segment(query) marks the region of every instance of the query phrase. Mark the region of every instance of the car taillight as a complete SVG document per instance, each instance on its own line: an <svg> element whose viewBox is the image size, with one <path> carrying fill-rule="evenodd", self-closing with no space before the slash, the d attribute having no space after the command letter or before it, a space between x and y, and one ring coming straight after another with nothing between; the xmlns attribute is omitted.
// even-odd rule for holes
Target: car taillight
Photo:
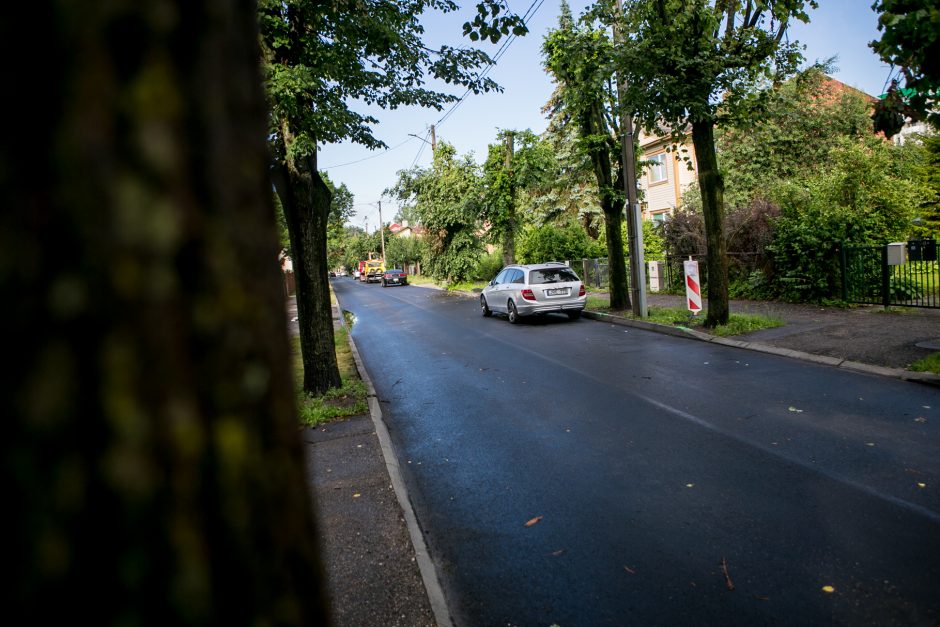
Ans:
<svg viewBox="0 0 940 627"><path fill-rule="evenodd" d="M522 296L525 300L535 301L536 299L532 290L530 289L524 289L520 291Z"/></svg>
<svg viewBox="0 0 940 627"><path fill-rule="evenodd" d="M582 284L581 283L579 290L579 297L582 296L584 296L586 293L585 286Z"/></svg>

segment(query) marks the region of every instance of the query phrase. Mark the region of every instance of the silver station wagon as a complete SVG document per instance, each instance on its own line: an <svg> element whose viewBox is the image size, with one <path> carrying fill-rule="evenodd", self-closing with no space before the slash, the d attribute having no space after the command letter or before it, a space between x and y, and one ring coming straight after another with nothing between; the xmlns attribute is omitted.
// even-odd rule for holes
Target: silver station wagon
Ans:
<svg viewBox="0 0 940 627"><path fill-rule="evenodd" d="M506 314L510 323L516 324L521 317L539 314L564 313L572 320L579 318L585 306L586 294L584 286L577 274L565 264L558 262L549 263L505 266L483 290L480 296L480 305L483 316L490 317L494 312Z"/></svg>

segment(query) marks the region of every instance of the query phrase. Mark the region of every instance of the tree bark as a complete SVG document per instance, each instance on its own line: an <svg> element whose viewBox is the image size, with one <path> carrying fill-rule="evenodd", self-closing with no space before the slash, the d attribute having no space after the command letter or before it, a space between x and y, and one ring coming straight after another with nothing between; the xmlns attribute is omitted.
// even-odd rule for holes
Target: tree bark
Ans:
<svg viewBox="0 0 940 627"><path fill-rule="evenodd" d="M38 124L9 125L0 149L0 290L4 321L0 328L8 369L0 384L0 410L6 429L2 443L8 529L3 538L5 566L15 575L7 586L4 620L11 624L57 624L76 617L94 625L312 625L326 622L318 555L299 437L267 162L265 106L258 69L257 14L253 3L196 1L172 4L145 0L132 3L37 3L11 6L0 32L8 58L23 40L11 31L27 23L45 24L44 48L57 61L38 72L32 64L13 64L6 79L30 96L10 101L12 120L40 119Z"/></svg>
<svg viewBox="0 0 940 627"><path fill-rule="evenodd" d="M332 311L329 291L327 263L327 228L332 194L317 171L314 157L306 160L278 164L275 170L275 188L283 206L291 247L291 255L294 268L302 358L304 368L303 389L305 393L319 395L342 384L335 353ZM289 132L283 134L289 140Z"/></svg>
<svg viewBox="0 0 940 627"><path fill-rule="evenodd" d="M597 142L590 152L591 159L598 185L600 203L604 216L608 257L610 308L617 310L631 309L625 261L622 229L624 200L616 190L609 151L604 143ZM602 111L599 105L594 105L581 127L585 137L597 137L601 130Z"/></svg>
<svg viewBox="0 0 940 627"><path fill-rule="evenodd" d="M698 177L702 200L706 235L707 257L707 287L708 311L704 325L711 328L718 325L727 324L729 316L727 255L724 225L723 178L718 170L712 121L692 122L692 137L698 169Z"/></svg>

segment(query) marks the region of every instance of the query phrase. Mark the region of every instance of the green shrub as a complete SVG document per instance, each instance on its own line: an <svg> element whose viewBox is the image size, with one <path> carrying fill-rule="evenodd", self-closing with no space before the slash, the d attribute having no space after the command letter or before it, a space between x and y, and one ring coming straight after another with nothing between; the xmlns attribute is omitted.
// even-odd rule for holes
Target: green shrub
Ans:
<svg viewBox="0 0 940 627"><path fill-rule="evenodd" d="M550 224L526 227L517 239L517 258L522 263L540 263L550 261L561 261L588 258L606 257L606 249L596 241L590 239L581 225L575 223L562 225Z"/></svg>
<svg viewBox="0 0 940 627"><path fill-rule="evenodd" d="M503 261L501 253L498 250L480 257L474 272L472 278L478 281L489 281L494 278L503 266Z"/></svg>

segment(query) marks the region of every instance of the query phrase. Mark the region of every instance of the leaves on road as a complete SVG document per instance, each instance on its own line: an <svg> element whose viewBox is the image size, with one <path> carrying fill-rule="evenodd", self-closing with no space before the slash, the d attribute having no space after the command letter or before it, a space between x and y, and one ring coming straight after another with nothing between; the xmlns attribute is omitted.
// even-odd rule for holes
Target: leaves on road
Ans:
<svg viewBox="0 0 940 627"><path fill-rule="evenodd" d="M632 574L636 574L636 571L633 569L625 565L624 566L624 570L629 573Z"/></svg>
<svg viewBox="0 0 940 627"><path fill-rule="evenodd" d="M803 410L792 406L791 406L789 408L788 406L788 411L796 413L803 413Z"/></svg>
<svg viewBox="0 0 940 627"><path fill-rule="evenodd" d="M531 519L524 524L525 527L531 527L536 524L544 518L541 515Z"/></svg>
<svg viewBox="0 0 940 627"><path fill-rule="evenodd" d="M731 579L728 571L728 567L726 559L722 556L721 564L721 568L724 575L726 581L726 585L729 591L734 591L735 587Z"/></svg>
<svg viewBox="0 0 940 627"><path fill-rule="evenodd" d="M562 555L566 552L563 548L553 552L550 554L554 557L558 557Z"/></svg>
<svg viewBox="0 0 940 627"><path fill-rule="evenodd" d="M833 593L835 592L835 588L831 585L827 585L822 587L822 591L826 593Z"/></svg>
<svg viewBox="0 0 940 627"><path fill-rule="evenodd" d="M916 422L921 423L926 423L927 421L925 417L917 417L913 420Z"/></svg>

